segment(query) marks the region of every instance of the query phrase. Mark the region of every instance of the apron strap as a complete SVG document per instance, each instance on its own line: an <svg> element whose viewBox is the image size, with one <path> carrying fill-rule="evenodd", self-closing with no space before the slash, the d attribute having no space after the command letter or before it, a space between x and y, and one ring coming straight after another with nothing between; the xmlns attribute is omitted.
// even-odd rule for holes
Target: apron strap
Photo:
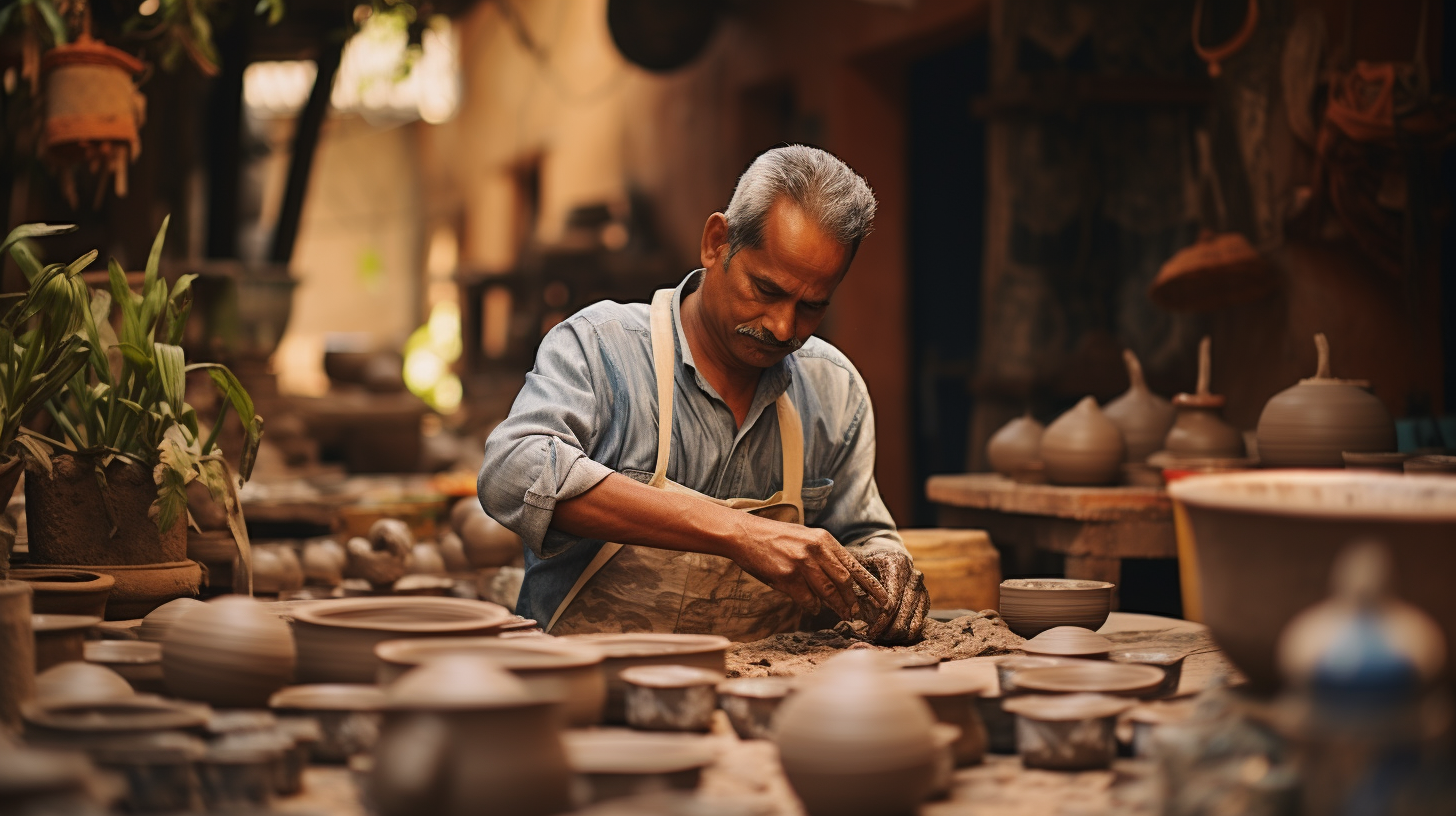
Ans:
<svg viewBox="0 0 1456 816"><path fill-rule="evenodd" d="M546 626L544 631L549 634L552 629L571 603L592 577L620 550L623 545L615 542L605 542L596 555L588 564L556 609Z"/></svg>
<svg viewBox="0 0 1456 816"><path fill-rule="evenodd" d="M654 369L656 377L659 411L659 420L657 455L656 463L650 486L660 488L666 484L672 437L675 364L675 338L674 325L671 315L671 305L675 289L660 289L654 295L650 309L650 326Z"/></svg>
<svg viewBox="0 0 1456 816"><path fill-rule="evenodd" d="M783 502L795 506L798 512L800 525L806 523L802 497L804 457L803 434L801 419L787 392L778 397L776 403L778 424L780 428L783 478L782 483Z"/></svg>

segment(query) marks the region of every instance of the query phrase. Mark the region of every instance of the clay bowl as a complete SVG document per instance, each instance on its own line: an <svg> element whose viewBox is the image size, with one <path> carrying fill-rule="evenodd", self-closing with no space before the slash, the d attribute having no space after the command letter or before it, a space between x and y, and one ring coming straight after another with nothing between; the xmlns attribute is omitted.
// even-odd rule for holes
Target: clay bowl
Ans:
<svg viewBox="0 0 1456 816"><path fill-rule="evenodd" d="M1008 700L1003 704L1006 710L1017 716L1017 748L1026 767L1067 771L1093 770L1109 768L1116 754L1115 722L1118 715L1132 708L1136 703L1124 698L1095 694L1067 694L1063 695L1027 695Z"/></svg>
<svg viewBox="0 0 1456 816"><path fill-rule="evenodd" d="M630 667L618 675L625 685L625 712L628 725L639 730L701 732L709 730L717 703L716 687L724 678L722 673L698 667L679 665Z"/></svg>
<svg viewBox="0 0 1456 816"><path fill-rule="evenodd" d="M579 728L600 723L606 700L606 681L602 665L605 656L600 649L555 638L504 638L487 636L470 638L424 638L385 641L376 645L374 652L379 662L378 683L387 686L408 670L438 656L458 654L477 654L490 658L545 696L562 699L568 724Z"/></svg>
<svg viewBox="0 0 1456 816"><path fill-rule="evenodd" d="M1070 626L1057 626L1043 632L1023 643L1021 648L1026 654L1056 657L1074 657L1088 659L1106 659L1113 646L1112 642L1086 628Z"/></svg>
<svg viewBox="0 0 1456 816"><path fill-rule="evenodd" d="M1010 695L1018 691L1014 678L1020 672L1028 669L1072 665L1089 662L1079 658L1056 657L1036 655L1012 655L999 659L996 663L996 674L1001 695Z"/></svg>
<svg viewBox="0 0 1456 816"><path fill-rule="evenodd" d="M32 590L32 612L40 614L81 615L104 618L107 599L116 580L107 574L75 569L15 568L10 571L10 579L30 583Z"/></svg>
<svg viewBox="0 0 1456 816"><path fill-rule="evenodd" d="M955 727L955 737L949 746L955 767L962 767L976 764L982 761L987 748L987 733L978 711L978 699L987 689L987 681L970 673L935 671L904 673L896 677L898 681L923 699L931 708L940 724Z"/></svg>
<svg viewBox="0 0 1456 816"><path fill-rule="evenodd" d="M1151 698L1160 698L1176 694L1181 680L1181 672L1187 653L1156 650L1132 649L1111 651L1109 657L1113 662L1148 666L1156 668L1163 673L1163 680L1157 688L1145 696Z"/></svg>
<svg viewBox="0 0 1456 816"><path fill-rule="evenodd" d="M133 695L129 697L87 702L63 702L47 705L34 701L22 705L26 740L56 745L76 745L93 743L98 739L179 730L199 732L205 727L210 711L207 707L145 695Z"/></svg>
<svg viewBox="0 0 1456 816"><path fill-rule="evenodd" d="M1342 470L1325 472L1285 471L1188 477L1169 486L1169 493L1186 511L1197 560L1203 620L1222 649L1258 692L1275 692L1281 685L1275 661L1276 639L1296 613L1327 597L1332 561L1347 543L1363 539L1382 542L1391 552L1393 593L1431 615L1446 634L1448 654L1456 647L1456 594L1450 587L1456 569L1456 479Z"/></svg>
<svg viewBox="0 0 1456 816"><path fill-rule="evenodd" d="M80 661L84 659L83 647L87 631L101 622L100 616L59 614L32 614L32 625L35 641L35 669L39 672L61 663L72 661Z"/></svg>
<svg viewBox="0 0 1456 816"><path fill-rule="evenodd" d="M713 739L697 735L639 732L615 729L565 731L563 738L569 765L585 789L584 800L591 803L665 790L691 791L697 788L703 769L716 759L718 748Z"/></svg>
<svg viewBox="0 0 1456 816"><path fill-rule="evenodd" d="M275 693L269 700L269 707L281 718L305 717L316 721L320 729L320 738L310 746L310 756L315 762L336 763L347 762L351 756L368 752L377 740L386 698L384 690L372 685L350 684L319 684L287 687Z"/></svg>
<svg viewBox="0 0 1456 816"><path fill-rule="evenodd" d="M726 668L726 651L731 642L722 636L661 633L604 633L562 636L563 641L588 644L601 650L605 656L602 666L607 684L607 702L602 721L614 724L625 724L625 683L620 677L621 671L634 666L679 664L698 667L723 674Z"/></svg>
<svg viewBox="0 0 1456 816"><path fill-rule="evenodd" d="M1108 582L1068 579L1042 578L1038 579L1007 579L1000 584L999 612L1013 632L1025 638L1032 638L1049 629L1059 626L1073 626L1096 630L1104 624L1110 612L1111 596L1115 585Z"/></svg>
<svg viewBox="0 0 1456 816"><path fill-rule="evenodd" d="M287 624L250 597L229 595L220 597L188 612L171 626L163 643L162 663L165 682L170 691L177 696L222 706L259 707L265 705L271 694L289 683L293 675L296 659L294 640Z"/></svg>
<svg viewBox="0 0 1456 816"><path fill-rule="evenodd" d="M717 687L719 706L726 714L736 733L743 739L770 739L773 717L782 703L793 691L794 686L788 679L780 677L741 677L723 681Z"/></svg>
<svg viewBox="0 0 1456 816"><path fill-rule="evenodd" d="M1149 697L1160 688L1164 680L1164 672L1156 667L1133 664L1124 664L1107 661L1088 661L1086 665L1045 667L1022 670L1015 675L1018 690L1047 694L1064 694L1086 692L1126 697Z"/></svg>
<svg viewBox="0 0 1456 816"><path fill-rule="evenodd" d="M497 633L500 627L515 618L508 610L496 604L453 598L413 596L399 597L352 598L312 602L295 609L293 627L299 646L298 683L372 683L379 669L373 648L380 642L395 639L452 636L477 636Z"/></svg>
<svg viewBox="0 0 1456 816"><path fill-rule="evenodd" d="M43 706L51 706L60 703L93 702L131 697L134 693L131 687L123 677L108 668L84 662L63 662L39 673L36 678L35 700Z"/></svg>
<svg viewBox="0 0 1456 816"><path fill-rule="evenodd" d="M84 643L84 656L87 663L106 667L125 679L137 693L162 694L166 692L162 666L162 644L145 641L100 640Z"/></svg>
<svg viewBox="0 0 1456 816"><path fill-rule="evenodd" d="M136 630L137 636L142 640L161 643L173 624L189 611L206 607L204 602L191 598L179 598L161 605L146 615Z"/></svg>

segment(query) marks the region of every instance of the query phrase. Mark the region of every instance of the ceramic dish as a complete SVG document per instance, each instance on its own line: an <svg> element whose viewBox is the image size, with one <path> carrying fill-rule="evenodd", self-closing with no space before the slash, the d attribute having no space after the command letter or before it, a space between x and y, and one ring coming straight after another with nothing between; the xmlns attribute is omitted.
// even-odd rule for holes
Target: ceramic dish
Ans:
<svg viewBox="0 0 1456 816"><path fill-rule="evenodd" d="M299 660L296 680L301 683L372 683L376 678L379 666L373 648L384 640L445 636L465 636L493 634L515 617L504 607L491 603L452 598L413 596L394 597L351 598L306 603L295 610L293 628L298 644Z"/></svg>
<svg viewBox="0 0 1456 816"><path fill-rule="evenodd" d="M1113 647L1112 642L1086 628L1070 626L1057 626L1043 632L1023 643L1021 648L1026 654L1042 655L1058 657L1078 657L1088 659L1105 659Z"/></svg>
<svg viewBox="0 0 1456 816"><path fill-rule="evenodd" d="M1139 697L1152 694L1160 688L1164 680L1164 672L1156 667L1133 664L1124 664L1105 661L1087 661L1087 665L1034 668L1016 672L1015 681L1018 689L1033 692L1062 694L1088 692L1130 697Z"/></svg>
<svg viewBox="0 0 1456 816"><path fill-rule="evenodd" d="M607 682L608 693L604 721L618 724L625 723L625 685L619 676L622 670L633 666L682 664L724 673L726 665L726 651L731 642L726 638L714 635L695 635L660 633L607 633L563 636L562 640L575 643L584 643L600 649L605 655L603 669Z"/></svg>
<svg viewBox="0 0 1456 816"><path fill-rule="evenodd" d="M1060 626L1074 626L1095 630L1103 625L1109 615L1114 584L1107 582L1060 578L1040 578L1036 579L1009 579L1001 582L998 611L1014 633L1026 638L1032 638L1049 629Z"/></svg>

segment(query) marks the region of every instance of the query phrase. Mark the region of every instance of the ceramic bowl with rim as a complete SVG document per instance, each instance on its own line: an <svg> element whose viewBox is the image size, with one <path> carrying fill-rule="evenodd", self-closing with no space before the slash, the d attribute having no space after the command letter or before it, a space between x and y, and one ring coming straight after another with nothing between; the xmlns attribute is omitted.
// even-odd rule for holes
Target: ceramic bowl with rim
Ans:
<svg viewBox="0 0 1456 816"><path fill-rule="evenodd" d="M88 641L84 645L84 658L89 663L106 667L123 677L137 693L162 694L166 692L162 666L162 644L147 641L107 640Z"/></svg>
<svg viewBox="0 0 1456 816"><path fill-rule="evenodd" d="M673 665L630 667L619 674L625 685L625 711L627 722L631 727L643 730L703 732L709 730L717 703L716 686L725 679L722 673L694 666Z"/></svg>
<svg viewBox="0 0 1456 816"><path fill-rule="evenodd" d="M50 704L33 701L22 704L22 716L26 719L26 740L56 746L79 745L101 739L168 731L185 731L201 733L211 713L208 706L145 695L134 695L130 697L84 702L61 702Z"/></svg>
<svg viewBox="0 0 1456 816"><path fill-rule="evenodd" d="M1112 591L1116 586L1108 582L1060 578L1036 578L1032 579L1008 579L1001 582L998 611L1013 632L1025 638L1030 638L1056 626L1077 626L1095 631L1105 623L1110 613Z"/></svg>
<svg viewBox="0 0 1456 816"><path fill-rule="evenodd" d="M578 804L587 804L661 790L694 790L698 785L703 769L714 762L719 752L718 741L711 737L683 733L642 732L610 728L587 730L568 730L562 735L568 762L580 782L581 793Z"/></svg>
<svg viewBox="0 0 1456 816"><path fill-rule="evenodd" d="M104 617L107 600L116 581L108 574L71 568L64 569L32 567L11 569L9 578L29 583L32 588L32 612L43 614L62 614Z"/></svg>
<svg viewBox="0 0 1456 816"><path fill-rule="evenodd" d="M1109 767L1116 755L1117 743L1115 729L1117 716L1133 707L1135 701L1099 694L1080 693L1057 695L1024 695L1004 702L1005 710L1016 715L1018 749L1025 767L1066 771L1097 770Z"/></svg>
<svg viewBox="0 0 1456 816"><path fill-rule="evenodd" d="M375 646L374 652L379 662L378 678L381 685L387 686L405 672L433 658L456 654L478 654L489 657L530 686L550 697L562 699L568 724L579 728L600 723L606 700L606 680L602 666L605 655L601 650L589 645L549 637L507 638L486 636L464 638L442 637L383 641Z"/></svg>
<svg viewBox="0 0 1456 816"><path fill-rule="evenodd" d="M296 680L300 683L373 683L380 667L373 648L382 641L405 638L478 636L495 634L516 616L504 607L488 602L442 597L409 596L405 597L367 597L309 602L293 611L293 625L299 656Z"/></svg>
<svg viewBox="0 0 1456 816"><path fill-rule="evenodd" d="M726 714L736 733L743 739L767 739L771 738L773 717L782 703L794 691L794 684L790 679L781 677L741 677L725 680L717 685L718 705Z"/></svg>
<svg viewBox="0 0 1456 816"><path fill-rule="evenodd" d="M369 751L377 741L386 699L384 691L377 686L357 684L320 684L287 687L273 694L269 701L270 709L281 718L304 717L317 721L321 737L310 745L310 756L315 762L334 763L347 762L351 756Z"/></svg>
<svg viewBox="0 0 1456 816"><path fill-rule="evenodd" d="M1143 697L1152 695L1160 688L1164 680L1164 672L1157 667L1134 664L1115 663L1108 661L1085 661L1085 665L1044 667L1023 670L1016 674L1015 681L1018 689L1027 692L1047 694L1093 693L1125 697Z"/></svg>
<svg viewBox="0 0 1456 816"><path fill-rule="evenodd" d="M676 664L694 666L723 674L726 669L726 650L732 642L722 636L661 633L601 633L562 636L563 641L590 645L601 650L606 655L602 665L607 682L608 696L603 721L610 724L625 724L625 682L619 677L622 670L635 666Z"/></svg>

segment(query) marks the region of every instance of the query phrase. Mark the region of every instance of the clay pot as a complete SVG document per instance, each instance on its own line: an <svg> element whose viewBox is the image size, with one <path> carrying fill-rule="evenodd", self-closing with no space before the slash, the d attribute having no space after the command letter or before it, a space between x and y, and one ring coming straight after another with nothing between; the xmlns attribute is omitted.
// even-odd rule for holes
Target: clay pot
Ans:
<svg viewBox="0 0 1456 816"><path fill-rule="evenodd" d="M1041 442L1045 427L1031 416L1029 411L1022 416L1012 420L998 430L988 441L986 447L987 459L993 470L1008 477L1012 477L1031 463L1039 460Z"/></svg>
<svg viewBox="0 0 1456 816"><path fill-rule="evenodd" d="M106 667L86 662L71 661L58 664L38 673L35 679L35 700L42 706L48 707L63 703L93 702L119 699L131 697L134 693L132 686L117 673Z"/></svg>
<svg viewBox="0 0 1456 816"><path fill-rule="evenodd" d="M347 558L344 548L335 541L331 540L316 541L305 544L302 559L302 566L306 585L332 587L337 586L343 582L343 571Z"/></svg>
<svg viewBox="0 0 1456 816"><path fill-rule="evenodd" d="M1006 700L1004 708L1017 716L1017 745L1024 765L1029 768L1070 771L1105 769L1109 767L1116 754L1115 722L1118 715L1132 708L1136 704L1128 699L1095 694L1067 694L1063 695L1028 695Z"/></svg>
<svg viewBox="0 0 1456 816"><path fill-rule="evenodd" d="M706 732L710 728L713 714L717 707L716 685L724 679L721 673L693 666L664 665L660 666L639 666L623 670L619 675L625 685L625 707L627 723L632 727L641 730L662 731Z"/></svg>
<svg viewBox="0 0 1456 816"><path fill-rule="evenodd" d="M557 702L534 696L522 682L484 657L453 655L434 660L405 674L389 689L383 730L374 751L375 762L371 794L381 816L427 813L454 816L480 813L481 803L489 803L492 811L533 816L561 813L572 809L569 793L570 773L558 723Z"/></svg>
<svg viewBox="0 0 1456 816"><path fill-rule="evenodd" d="M605 656L602 667L607 683L607 702L602 721L611 724L625 724L625 683L620 677L621 670L635 666L680 664L699 667L723 674L726 667L726 651L731 642L722 636L663 633L603 633L562 636L561 640L589 645L602 651Z"/></svg>
<svg viewBox="0 0 1456 816"><path fill-rule="evenodd" d="M406 574L415 540L409 526L402 521L392 518L377 519L370 527L367 538L359 537L350 538L345 547L347 558L344 570L345 577L365 579L376 589L386 589Z"/></svg>
<svg viewBox="0 0 1456 816"><path fill-rule="evenodd" d="M269 546L278 559L281 567L280 580L280 592L291 592L302 588L306 584L301 562L295 549L289 544L279 543Z"/></svg>
<svg viewBox="0 0 1456 816"><path fill-rule="evenodd" d="M1110 612L1111 597L1115 584L1105 582L1071 579L1009 579L1001 582L998 612L1013 632L1025 638L1032 638L1054 627L1071 626L1095 630L1104 624Z"/></svg>
<svg viewBox="0 0 1456 816"><path fill-rule="evenodd" d="M374 652L379 664L378 677L381 685L388 686L410 669L442 656L462 654L488 657L520 679L542 696L562 699L568 725L580 728L600 723L606 699L606 681L602 666L605 655L598 649L558 638L438 637L384 641L375 646Z"/></svg>
<svg viewBox="0 0 1456 816"><path fill-rule="evenodd" d="M1103 659L1107 657L1113 646L1110 640L1086 628L1071 626L1058 626L1046 630L1022 644L1022 650L1028 654L1062 657L1076 657L1090 659Z"/></svg>
<svg viewBox="0 0 1456 816"><path fill-rule="evenodd" d="M1226 401L1224 396L1210 393L1209 388L1211 373L1211 338L1203 337L1199 349L1199 370L1196 391L1192 394L1182 393L1175 396L1173 403L1177 413L1173 425L1164 441L1163 449L1175 459L1236 459L1244 456L1245 448L1242 432L1222 420L1221 410Z"/></svg>
<svg viewBox="0 0 1456 816"><path fill-rule="evenodd" d="M1171 696L1177 693L1181 680L1181 671L1187 653L1155 650L1131 649L1115 650L1109 654L1109 659L1116 663L1136 664L1155 668L1163 674L1163 681L1150 692L1142 696L1148 698L1158 698Z"/></svg>
<svg viewBox="0 0 1456 816"><path fill-rule="evenodd" d="M178 598L159 606L146 616L136 630L137 636L143 640L161 643L174 623L190 611L206 607L204 602L191 598Z"/></svg>
<svg viewBox="0 0 1456 816"><path fill-rule="evenodd" d="M105 667L124 678L137 693L165 694L167 690L162 669L162 644L145 641L109 640L98 640L85 643L83 652L86 663Z"/></svg>
<svg viewBox="0 0 1456 816"><path fill-rule="evenodd" d="M1128 697L1151 696L1161 685L1164 679L1164 672L1156 667L1101 661L1088 661L1083 665L1046 667L1026 669L1018 672L1015 679L1016 687L1022 691L1059 694L1089 692Z"/></svg>
<svg viewBox="0 0 1456 816"><path fill-rule="evenodd" d="M810 816L883 816L887 814L913 814L932 790L937 756L934 714L925 701L895 680L878 656L867 650L854 650L832 657L782 706L773 730L786 776Z"/></svg>
<svg viewBox="0 0 1456 816"><path fill-rule="evenodd" d="M463 530L469 519L479 516L485 516L486 513L478 498L468 496L458 500L451 508L449 518L451 528L458 534Z"/></svg>
<svg viewBox="0 0 1456 816"><path fill-rule="evenodd" d="M716 759L719 750L713 739L701 736L655 732L632 732L615 729L568 731L563 737L569 764L585 791L582 797L587 804L663 791L693 791L698 787L703 769Z"/></svg>
<svg viewBox="0 0 1456 816"><path fill-rule="evenodd" d="M242 596L222 596L188 612L173 623L163 642L163 668L165 681L172 694L221 706L256 707L264 705L271 694L291 682L297 658L293 636L286 623L252 599Z"/></svg>
<svg viewBox="0 0 1456 816"><path fill-rule="evenodd" d="M781 705L793 691L793 685L787 679L779 677L739 677L722 682L717 687L720 708L724 711L735 731L743 739L767 739L771 737L772 719Z"/></svg>
<svg viewBox="0 0 1456 816"><path fill-rule="evenodd" d="M268 547L258 546L252 550L253 593L262 596L277 596L283 589L283 566L275 551Z"/></svg>
<svg viewBox="0 0 1456 816"><path fill-rule="evenodd" d="M1124 350L1123 355L1131 386L1126 392L1103 407L1103 413L1122 433L1126 447L1125 460L1133 463L1144 462L1149 455L1161 449L1175 418L1175 409L1169 401L1154 394L1147 387L1140 362L1132 350Z"/></svg>
<svg viewBox="0 0 1456 816"><path fill-rule="evenodd" d="M1125 452L1121 431L1103 415L1093 397L1086 397L1048 426L1042 437L1040 459L1044 462L1048 481L1060 485L1104 485L1117 480Z"/></svg>
<svg viewBox="0 0 1456 816"><path fill-rule="evenodd" d="M34 612L42 614L64 614L102 617L105 613L107 599L115 582L112 576L101 573L68 569L17 568L10 571L11 580L18 580L31 584L34 592L32 598Z"/></svg>
<svg viewBox="0 0 1456 816"><path fill-rule="evenodd" d="M438 546L440 554L444 561L447 572L451 574L458 574L471 572L472 568L466 556L462 539L455 532L447 531L440 536Z"/></svg>
<svg viewBox="0 0 1456 816"><path fill-rule="evenodd" d="M516 534L483 513L476 515L472 514L459 531L464 547L466 558L473 567L480 569L508 566L523 555L521 539Z"/></svg>
<svg viewBox="0 0 1456 816"><path fill-rule="evenodd" d="M1277 289L1277 279L1270 266L1241 233L1205 230L1193 244L1180 250L1162 265L1147 294L1155 305L1173 311L1211 311L1260 300Z"/></svg>
<svg viewBox="0 0 1456 816"><path fill-rule="evenodd" d="M424 542L414 544L412 552L412 562L409 570L409 574L426 575L438 575L443 576L447 572L445 562L439 549L435 544Z"/></svg>
<svg viewBox="0 0 1456 816"><path fill-rule="evenodd" d="M309 602L295 610L293 625L298 644L298 681L304 683L369 683L375 680L380 667L373 648L382 641L404 638L493 635L515 617L505 608L488 602L438 597L372 597Z"/></svg>
<svg viewBox="0 0 1456 816"><path fill-rule="evenodd" d="M287 687L275 693L269 700L269 707L280 716L309 718L318 722L322 737L310 746L310 756L315 762L338 763L347 762L351 756L371 751L376 742L386 699L383 690L373 685L351 684L320 684Z"/></svg>
<svg viewBox="0 0 1456 816"><path fill-rule="evenodd" d="M1277 394L1266 403L1258 423L1257 437L1261 461L1266 467L1340 467L1344 465L1343 452L1365 453L1388 452L1396 446L1394 423L1381 400L1369 392L1364 381L1334 379L1331 375L1328 342L1324 334L1316 334L1315 339L1318 355L1316 374Z"/></svg>
<svg viewBox="0 0 1456 816"><path fill-rule="evenodd" d="M1391 550L1393 591L1434 618L1445 633L1448 653L1456 648L1456 593L1452 592L1450 577L1456 573L1456 479L1359 471L1271 472L1200 476L1179 481L1169 486L1170 495L1185 508L1196 552L1204 621L1226 655L1249 679L1255 691L1272 692L1281 686L1274 659L1277 636L1296 614L1325 597L1332 563L1342 543L1363 539L1384 542Z"/></svg>
<svg viewBox="0 0 1456 816"><path fill-rule="evenodd" d="M83 660L83 646L87 631L102 621L98 616L34 614L32 618L32 627L35 637L35 671L39 672L63 662Z"/></svg>
<svg viewBox="0 0 1456 816"><path fill-rule="evenodd" d="M927 672L914 672L897 678L902 684L921 697L931 708L938 722L956 727L955 738L950 747L955 767L963 767L981 763L987 748L987 732L978 712L978 699L987 689L986 680L968 673L957 672L931 671Z"/></svg>
<svg viewBox="0 0 1456 816"><path fill-rule="evenodd" d="M1000 554L985 531L970 529L902 529L899 533L917 568L924 576L925 587L939 608L979 610L994 608L997 598L997 586L1001 577Z"/></svg>
<svg viewBox="0 0 1456 816"><path fill-rule="evenodd" d="M0 580L0 727L16 730L20 725L20 705L35 695L35 639L33 631L31 606L32 590L30 585L20 581Z"/></svg>

